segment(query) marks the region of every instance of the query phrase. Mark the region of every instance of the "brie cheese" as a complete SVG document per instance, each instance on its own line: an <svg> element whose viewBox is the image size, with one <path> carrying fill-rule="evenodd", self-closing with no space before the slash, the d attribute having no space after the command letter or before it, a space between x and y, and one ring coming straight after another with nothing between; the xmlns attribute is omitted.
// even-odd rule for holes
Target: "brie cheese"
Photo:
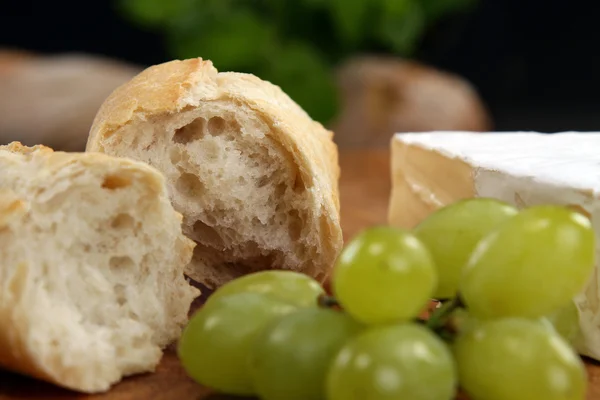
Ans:
<svg viewBox="0 0 600 400"><path fill-rule="evenodd" d="M567 132L555 134L544 134L529 132L500 133L433 132L435 133L396 134L392 141L392 190L389 212L389 224L410 229L435 210L461 199L477 197L489 197L499 199L521 208L538 204L557 204L573 207L591 219L595 233L600 239L600 133L585 133ZM587 287L576 299L580 317L581 336L576 343L577 350L584 355L600 360L600 274L596 265ZM600 259L600 241L596 243L596 260Z"/></svg>

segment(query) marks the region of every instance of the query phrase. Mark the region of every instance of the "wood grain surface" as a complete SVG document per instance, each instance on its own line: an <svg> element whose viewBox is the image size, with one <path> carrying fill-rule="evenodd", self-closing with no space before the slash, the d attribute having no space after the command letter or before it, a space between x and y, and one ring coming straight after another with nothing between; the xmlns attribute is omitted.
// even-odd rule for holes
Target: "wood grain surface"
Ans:
<svg viewBox="0 0 600 400"><path fill-rule="evenodd" d="M87 396L60 389L48 384L5 372L0 372L0 400L30 399L63 400L207 400L242 400L243 398L217 394L192 382L185 374L178 362L173 350L169 348L155 373L128 378L104 395ZM388 198L390 190L389 159L387 150L352 151L342 152L340 160L342 174L340 183L342 224L345 238L350 238L361 229L373 225L386 223ZM600 400L600 365L587 359L586 364L589 380L587 400Z"/></svg>

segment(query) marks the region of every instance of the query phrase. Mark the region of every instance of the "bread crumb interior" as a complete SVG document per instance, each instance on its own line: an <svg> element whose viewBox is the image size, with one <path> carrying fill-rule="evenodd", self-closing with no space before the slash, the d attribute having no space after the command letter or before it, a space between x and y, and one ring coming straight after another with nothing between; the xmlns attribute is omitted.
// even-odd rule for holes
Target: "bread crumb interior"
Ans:
<svg viewBox="0 0 600 400"><path fill-rule="evenodd" d="M134 138L127 148L128 155L157 167L168 177L171 199L175 208L184 215L184 233L197 243L190 270L200 271L194 278L210 285L217 285L246 273L269 268L302 269L309 273L310 259L316 255L319 234L310 230L312 216L308 208L311 182L305 181L292 157L274 137L272 127L244 105L237 104L234 112L218 101L198 109L191 109L168 117L158 116L121 129L135 129L137 133L121 132L117 135L122 138ZM118 153L120 145L113 149Z"/></svg>

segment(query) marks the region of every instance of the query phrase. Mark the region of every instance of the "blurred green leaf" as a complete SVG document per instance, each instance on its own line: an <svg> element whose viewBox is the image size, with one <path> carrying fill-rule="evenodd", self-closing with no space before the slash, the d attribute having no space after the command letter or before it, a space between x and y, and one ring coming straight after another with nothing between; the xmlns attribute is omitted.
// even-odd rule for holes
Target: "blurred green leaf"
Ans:
<svg viewBox="0 0 600 400"><path fill-rule="evenodd" d="M410 7L411 7L412 3L426 1L428 0L381 0L381 7L384 15L392 15L396 17L402 16L408 12Z"/></svg>
<svg viewBox="0 0 600 400"><path fill-rule="evenodd" d="M172 18L176 16L192 4L190 0L121 0L118 5L122 12L139 23L146 26L154 26L168 22Z"/></svg>
<svg viewBox="0 0 600 400"><path fill-rule="evenodd" d="M273 47L276 40L274 28L251 11L246 9L239 9L228 14L226 18L206 21L200 26L193 27L185 32L174 32L170 39L170 43L175 54L179 58L201 57L212 60L217 68L221 70L240 70L254 66L263 62L269 52Z"/></svg>
<svg viewBox="0 0 600 400"><path fill-rule="evenodd" d="M327 6L330 2L330 0L300 0L302 3L310 7L323 7ZM278 1L279 0L274 0L274 1Z"/></svg>
<svg viewBox="0 0 600 400"><path fill-rule="evenodd" d="M446 15L465 10L469 10L477 4L479 0L422 0L422 7L429 20L437 20Z"/></svg>
<svg viewBox="0 0 600 400"><path fill-rule="evenodd" d="M200 57L212 60L218 69L253 73L280 86L314 118L325 124L336 114L338 102L333 74L337 63L357 53L375 51L410 57L415 55L426 29L443 17L468 9L479 0L111 0L117 3L119 11L137 24L163 32L170 54L178 59Z"/></svg>
<svg viewBox="0 0 600 400"><path fill-rule="evenodd" d="M404 56L409 56L413 54L424 31L426 26L426 21L425 14L421 6L421 1L417 0L384 0L384 12L381 17L381 21L379 25L379 34L382 40L392 47L394 51Z"/></svg>
<svg viewBox="0 0 600 400"><path fill-rule="evenodd" d="M342 40L350 44L356 44L364 34L363 31L366 13L369 7L369 2L372 0L329 0L331 8L332 16Z"/></svg>
<svg viewBox="0 0 600 400"><path fill-rule="evenodd" d="M273 83L278 85L314 119L324 122L329 121L334 115L337 108L337 95L331 70L328 64L324 61L324 57L311 47L301 42L287 44L277 53L276 60L269 64L264 77Z"/></svg>

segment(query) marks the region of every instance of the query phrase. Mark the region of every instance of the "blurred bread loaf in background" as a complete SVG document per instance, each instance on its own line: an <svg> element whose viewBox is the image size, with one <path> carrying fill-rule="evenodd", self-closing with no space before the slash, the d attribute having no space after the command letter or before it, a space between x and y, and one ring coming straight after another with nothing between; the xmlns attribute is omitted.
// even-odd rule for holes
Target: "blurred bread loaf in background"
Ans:
<svg viewBox="0 0 600 400"><path fill-rule="evenodd" d="M106 391L124 376L153 371L161 358L163 348L179 337L192 301L199 293L185 279L183 272L192 255L194 244L181 233L181 217L170 204L164 178L159 172L143 163L97 154L55 152L44 146L26 147L17 142L0 148L0 286L0 367L42 379L76 391L93 393Z"/></svg>
<svg viewBox="0 0 600 400"><path fill-rule="evenodd" d="M474 87L463 78L418 62L394 57L356 56L341 66L338 72L338 84L342 105L339 115L331 127L336 133L336 141L341 147L388 146L394 133L407 132L446 131L452 130L484 132L491 131L492 119Z"/></svg>
<svg viewBox="0 0 600 400"><path fill-rule="evenodd" d="M49 146L56 150L69 151L83 151L91 124L99 107L107 96L117 87L130 79L142 69L140 67L103 57L84 54L66 54L44 55L15 50L0 51L0 144L6 144L16 140L30 146L41 144Z"/></svg>

